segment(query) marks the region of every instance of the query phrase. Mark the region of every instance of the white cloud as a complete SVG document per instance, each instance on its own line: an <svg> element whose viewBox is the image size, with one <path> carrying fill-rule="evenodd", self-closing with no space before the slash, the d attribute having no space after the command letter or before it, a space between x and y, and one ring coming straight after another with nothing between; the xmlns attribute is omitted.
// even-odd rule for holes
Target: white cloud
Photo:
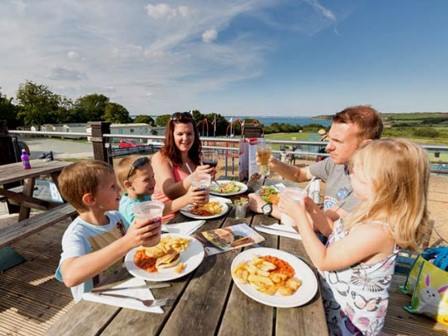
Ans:
<svg viewBox="0 0 448 336"><path fill-rule="evenodd" d="M217 39L218 35L217 31L214 29L209 29L202 34L202 38L203 42L208 43L214 42Z"/></svg>
<svg viewBox="0 0 448 336"><path fill-rule="evenodd" d="M259 77L263 74L268 53L275 50L275 44L268 37L246 27L241 30L235 22L249 17L265 28L268 24L261 19L262 13L268 16L273 8L284 5L288 0L214 0L211 4L210 0L175 0L148 4L148 0L136 0L129 2L118 0L99 0L95 2L44 0L38 2L6 1L0 1L0 30L7 39L3 39L0 48L0 84L3 93L14 96L20 83L29 80L48 85L57 93L73 98L94 92L105 93L113 100L123 105L132 113L167 113L177 110L185 110L193 106L199 106L204 96L213 91L224 90L235 83ZM293 21L284 24L277 20L273 29L287 29ZM209 43L219 39L219 43Z"/></svg>
<svg viewBox="0 0 448 336"><path fill-rule="evenodd" d="M72 51L67 52L67 57L70 59L75 60L73 59L78 59L79 57L79 53L75 51L71 50Z"/></svg>
<svg viewBox="0 0 448 336"><path fill-rule="evenodd" d="M160 3L156 5L148 4L145 8L147 15L156 20L161 19L169 19L177 17L186 17L191 14L191 10L186 6L182 6L172 7L169 5L164 3Z"/></svg>
<svg viewBox="0 0 448 336"><path fill-rule="evenodd" d="M329 20L335 22L337 21L336 16L331 10L327 8L320 4L321 3L317 0L304 0L308 3L318 12L323 16Z"/></svg>

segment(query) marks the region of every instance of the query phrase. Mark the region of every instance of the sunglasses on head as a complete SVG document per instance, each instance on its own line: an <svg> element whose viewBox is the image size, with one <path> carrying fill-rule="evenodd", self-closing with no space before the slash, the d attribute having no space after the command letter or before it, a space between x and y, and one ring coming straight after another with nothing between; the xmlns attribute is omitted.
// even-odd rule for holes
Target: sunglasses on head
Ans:
<svg viewBox="0 0 448 336"><path fill-rule="evenodd" d="M192 115L188 112L176 112L171 116L170 120L175 121L182 122L189 121L193 120Z"/></svg>
<svg viewBox="0 0 448 336"><path fill-rule="evenodd" d="M132 163L127 176L127 180L135 171L135 170L143 167L147 164L149 163L149 158L144 156L137 159Z"/></svg>

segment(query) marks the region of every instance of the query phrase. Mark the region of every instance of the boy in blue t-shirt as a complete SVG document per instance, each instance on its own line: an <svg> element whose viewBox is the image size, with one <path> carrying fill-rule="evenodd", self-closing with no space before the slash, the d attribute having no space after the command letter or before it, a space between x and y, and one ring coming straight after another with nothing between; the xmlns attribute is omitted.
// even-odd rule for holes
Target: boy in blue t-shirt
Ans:
<svg viewBox="0 0 448 336"><path fill-rule="evenodd" d="M91 290L106 275L118 269L122 263L122 259L128 251L135 247L142 245L151 246L157 244L160 239L160 223L137 222L126 232L126 222L117 211L120 198L120 191L112 167L103 161L85 160L76 163L63 169L58 179L60 191L65 200L75 207L79 215L67 228L62 239L62 252L60 262L56 274L56 278L70 288L76 301L80 300L83 293Z"/></svg>
<svg viewBox="0 0 448 336"><path fill-rule="evenodd" d="M123 192L122 196L120 200L119 209L120 214L126 219L127 223L132 224L135 218L133 207L138 203L151 200L151 196L154 190L155 184L154 173L149 158L146 156L130 155L120 160L117 165L116 172L117 179ZM164 208L163 215L167 215L177 211L189 204L203 201L207 196L207 191L195 190L191 186L186 194L171 201L167 201Z"/></svg>

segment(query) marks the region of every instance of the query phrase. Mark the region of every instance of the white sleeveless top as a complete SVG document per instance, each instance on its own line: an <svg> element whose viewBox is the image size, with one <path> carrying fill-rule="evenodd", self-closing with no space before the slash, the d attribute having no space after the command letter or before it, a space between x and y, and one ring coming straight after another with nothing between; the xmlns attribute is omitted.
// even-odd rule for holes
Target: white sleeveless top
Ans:
<svg viewBox="0 0 448 336"><path fill-rule="evenodd" d="M384 259L373 264L365 264L361 263L347 268L343 270L330 272L325 271L321 272L321 286L328 327L331 335L378 335L383 327L389 299L388 289L390 285L394 269L398 249L394 248L393 253ZM343 229L343 224L340 220L335 223L333 231L328 240L327 246L345 237L349 233ZM383 223L375 222L379 225L384 225Z"/></svg>

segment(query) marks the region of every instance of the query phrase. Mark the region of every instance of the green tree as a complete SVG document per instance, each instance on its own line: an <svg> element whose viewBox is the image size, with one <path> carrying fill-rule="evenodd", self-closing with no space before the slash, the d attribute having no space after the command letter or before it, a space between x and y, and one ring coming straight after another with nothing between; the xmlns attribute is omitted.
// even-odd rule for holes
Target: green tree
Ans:
<svg viewBox="0 0 448 336"><path fill-rule="evenodd" d="M32 125L41 125L45 123L53 123L58 122L57 118L58 114L60 96L57 95L50 91L47 86L34 83L28 80L26 83L20 85L17 94L17 98L19 110L18 116L24 120L25 125L29 126Z"/></svg>
<svg viewBox="0 0 448 336"><path fill-rule="evenodd" d="M13 97L9 98L4 95L3 96L0 90L0 119L5 120L6 120L8 128L10 129L14 129L22 123L23 121L19 120L17 115L18 113L18 108L12 102Z"/></svg>
<svg viewBox="0 0 448 336"><path fill-rule="evenodd" d="M206 115L207 120L208 118L209 124L209 133L211 136L215 134L216 136L221 135L225 135L229 122L220 114L215 113L211 113ZM216 119L216 134L214 131L214 127L215 117Z"/></svg>
<svg viewBox="0 0 448 336"><path fill-rule="evenodd" d="M164 127L166 126L171 116L170 114L165 114L156 117L156 121L155 121L157 126Z"/></svg>
<svg viewBox="0 0 448 336"><path fill-rule="evenodd" d="M113 123L128 123L132 122L132 118L130 118L129 113L126 108L121 105L117 103L111 102L110 102L105 106L104 120Z"/></svg>
<svg viewBox="0 0 448 336"><path fill-rule="evenodd" d="M145 115L139 115L134 118L134 123L145 123L150 125L151 126L155 126L155 122L153 118L151 116Z"/></svg>
<svg viewBox="0 0 448 336"><path fill-rule="evenodd" d="M204 119L205 115L204 115L198 110L193 110L192 113L193 120L197 123L200 121L202 121Z"/></svg>
<svg viewBox="0 0 448 336"><path fill-rule="evenodd" d="M95 94L97 93L83 96L77 99L74 105L74 114L78 116L79 122L98 121L104 120L104 116L106 111L106 107L109 102L109 98L101 94Z"/></svg>

